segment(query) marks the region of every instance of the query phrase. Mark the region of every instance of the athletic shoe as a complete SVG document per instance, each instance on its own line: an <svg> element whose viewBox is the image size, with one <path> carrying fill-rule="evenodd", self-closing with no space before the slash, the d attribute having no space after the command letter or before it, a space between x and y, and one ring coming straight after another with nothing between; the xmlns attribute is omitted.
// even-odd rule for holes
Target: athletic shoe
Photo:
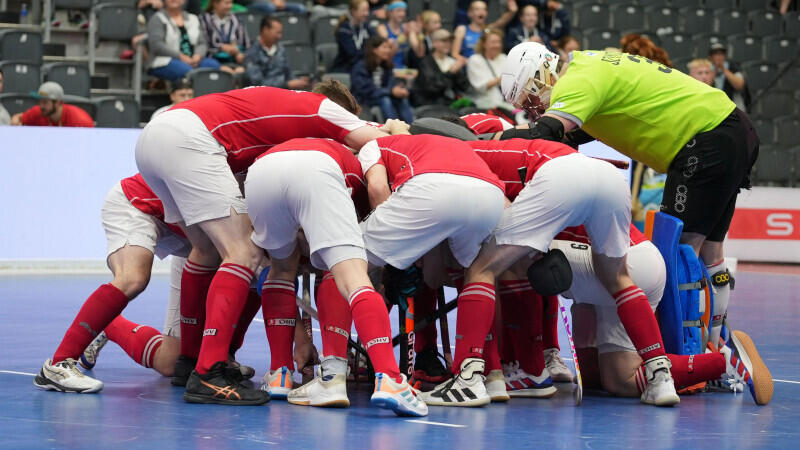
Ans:
<svg viewBox="0 0 800 450"><path fill-rule="evenodd" d="M481 406L488 404L491 400L484 384L485 378L483 374L485 364L483 360L478 358L467 358L462 362L460 373L451 379L439 385L432 391L421 394L422 400L429 405L444 406L460 406L464 407Z"/></svg>
<svg viewBox="0 0 800 450"><path fill-rule="evenodd" d="M272 398L283 400L287 399L287 395L293 388L293 371L289 370L287 366L284 366L276 370L269 371L263 378L264 383L260 389L269 393Z"/></svg>
<svg viewBox="0 0 800 450"><path fill-rule="evenodd" d="M720 350L726 357L726 373L735 381L747 386L756 404L765 405L770 402L774 389L773 382L770 372L761 358L751 338L741 330L733 330L728 341Z"/></svg>
<svg viewBox="0 0 800 450"><path fill-rule="evenodd" d="M287 400L290 404L324 407L348 407L350 404L347 394L346 387L346 378L345 374L331 374L323 375L321 369L317 368L315 377L308 383L298 388L291 390L287 395Z"/></svg>
<svg viewBox="0 0 800 450"><path fill-rule="evenodd" d="M724 376L717 380L707 381L705 392L727 392L740 393L744 391L744 384L726 376Z"/></svg>
<svg viewBox="0 0 800 450"><path fill-rule="evenodd" d="M235 360L235 355L231 353L229 355L227 364L229 368L230 367L239 369L243 379L251 379L255 374L255 369L252 367L240 364L239 362Z"/></svg>
<svg viewBox="0 0 800 450"><path fill-rule="evenodd" d="M502 365L504 377L506 382L513 381L518 375L519 365L519 361L512 361L514 362L504 363Z"/></svg>
<svg viewBox="0 0 800 450"><path fill-rule="evenodd" d="M442 362L435 348L427 348L416 354L414 365L413 379L425 382L438 384L448 379L451 375Z"/></svg>
<svg viewBox="0 0 800 450"><path fill-rule="evenodd" d="M557 348L552 348L544 350L544 355L545 365L550 375L551 380L554 382L573 382L573 373L565 364L560 354L560 350Z"/></svg>
<svg viewBox="0 0 800 450"><path fill-rule="evenodd" d="M218 404L244 406L251 405L260 405L269 402L270 398L268 393L241 385L238 379L240 375L238 370L229 368L226 361L219 361L211 367L208 373L201 375L194 369L187 382L186 390L183 396L185 401L191 403Z"/></svg>
<svg viewBox="0 0 800 450"><path fill-rule="evenodd" d="M500 370L492 370L486 377L484 384L492 402L506 402L510 400L509 394L507 393L505 379L503 372Z"/></svg>
<svg viewBox="0 0 800 450"><path fill-rule="evenodd" d="M197 359L188 357L180 354L175 363L171 384L174 386L185 387L189 378L197 363Z"/></svg>
<svg viewBox="0 0 800 450"><path fill-rule="evenodd" d="M645 363L645 372L647 379L647 385L640 398L643 403L659 406L671 406L679 403L680 401L675 389L674 382L669 371L671 364L667 356L661 356L650 359Z"/></svg>
<svg viewBox="0 0 800 450"><path fill-rule="evenodd" d="M73 358L69 358L60 362L53 364L51 359L46 360L38 375L36 375L33 382L36 387L47 390L53 390L62 392L93 393L99 392L104 387L103 383L82 373L77 367L77 363Z"/></svg>
<svg viewBox="0 0 800 450"><path fill-rule="evenodd" d="M408 416L423 417L428 415L428 409L426 403L419 398L419 394L410 386L404 374L401 374L401 382L397 382L387 374L379 372L375 374L375 388L370 400L372 405L380 408L392 410L397 416Z"/></svg>
<svg viewBox="0 0 800 450"><path fill-rule="evenodd" d="M82 367L90 371L96 364L99 353L109 340L105 332L101 332L89 345L81 356L79 362Z"/></svg>
<svg viewBox="0 0 800 450"><path fill-rule="evenodd" d="M537 376L528 373L518 367L513 377L506 378L506 382L505 387L510 397L543 398L549 398L555 395L557 391L553 384L553 382L547 368L543 368L542 373Z"/></svg>

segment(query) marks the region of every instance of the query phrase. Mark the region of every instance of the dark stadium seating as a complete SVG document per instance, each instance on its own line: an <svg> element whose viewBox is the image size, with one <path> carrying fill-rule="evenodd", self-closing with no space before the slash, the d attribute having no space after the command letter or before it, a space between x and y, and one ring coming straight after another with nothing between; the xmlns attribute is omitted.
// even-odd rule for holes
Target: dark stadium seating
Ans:
<svg viewBox="0 0 800 450"><path fill-rule="evenodd" d="M711 10L702 8L683 8L679 10L680 18L680 30L685 33L693 34L706 33L713 30L714 22L714 18Z"/></svg>
<svg viewBox="0 0 800 450"><path fill-rule="evenodd" d="M646 22L649 29L659 34L664 33L666 34L678 32L680 19L679 14L677 9L659 5L645 8Z"/></svg>
<svg viewBox="0 0 800 450"><path fill-rule="evenodd" d="M736 35L728 37L728 55L729 59L741 62L747 61L758 60L762 59L763 52L762 47L762 40L759 36L749 35Z"/></svg>
<svg viewBox="0 0 800 450"><path fill-rule="evenodd" d="M633 30L645 29L645 22L644 9L638 5L630 4L617 4L611 6L610 10L611 16L611 27L622 32Z"/></svg>
<svg viewBox="0 0 800 450"><path fill-rule="evenodd" d="M69 62L57 62L43 65L43 77L44 81L53 81L61 85L66 95L72 95L86 98L90 97L91 87L91 79L88 66L86 64Z"/></svg>
<svg viewBox="0 0 800 450"><path fill-rule="evenodd" d="M139 126L139 106L137 102L131 98L102 97L92 100L96 108L96 126L103 128L133 128Z"/></svg>
<svg viewBox="0 0 800 450"><path fill-rule="evenodd" d="M282 41L285 42L300 43L310 45L311 43L311 38L310 27L307 15L291 14L276 14L276 17L279 19L283 26L282 37Z"/></svg>
<svg viewBox="0 0 800 450"><path fill-rule="evenodd" d="M291 72L293 77L304 75L311 76L317 73L317 69L316 55L311 46L303 43L288 43L284 46L287 53L287 58Z"/></svg>
<svg viewBox="0 0 800 450"><path fill-rule="evenodd" d="M755 95L770 85L777 75L778 66L765 61L754 61L752 62L744 63L742 67L745 79L750 90L751 94Z"/></svg>
<svg viewBox="0 0 800 450"><path fill-rule="evenodd" d="M26 61L37 65L41 65L42 59L42 35L38 32L18 30L2 30L0 33L0 60Z"/></svg>
<svg viewBox="0 0 800 450"><path fill-rule="evenodd" d="M736 9L721 9L714 11L714 28L716 33L727 35L748 33L748 19L746 14Z"/></svg>
<svg viewBox="0 0 800 450"><path fill-rule="evenodd" d="M604 29L610 27L610 10L608 6L604 4L595 2L590 2L588 3L584 3L576 4L574 8L576 25L585 30L588 29Z"/></svg>
<svg viewBox="0 0 800 450"><path fill-rule="evenodd" d="M0 63L0 68L3 72L3 92L9 93L28 94L37 91L41 82L40 68L38 64L22 61L4 61Z"/></svg>
<svg viewBox="0 0 800 450"><path fill-rule="evenodd" d="M786 149L781 148L778 146L765 145L760 148L759 155L755 165L756 178L759 184L764 184L782 186L787 186L791 184L792 174L791 153Z"/></svg>
<svg viewBox="0 0 800 450"><path fill-rule="evenodd" d="M694 53L694 46L691 35L682 33L673 33L661 37L661 45L673 60L693 57Z"/></svg>
<svg viewBox="0 0 800 450"><path fill-rule="evenodd" d="M28 94L4 93L0 95L0 102L10 115L21 113L34 106L39 102Z"/></svg>
<svg viewBox="0 0 800 450"><path fill-rule="evenodd" d="M796 57L800 56L800 40L796 39L779 36L770 36L763 39L763 43L764 59L777 63L784 63Z"/></svg>
<svg viewBox="0 0 800 450"><path fill-rule="evenodd" d="M329 16L327 17L322 17L314 21L312 25L313 42L316 45L327 43L335 43L335 30L339 20L339 16Z"/></svg>
<svg viewBox="0 0 800 450"><path fill-rule="evenodd" d="M754 127L758 135L761 145L767 145L774 144L776 140L774 124L773 119L763 119L756 116L752 116L751 119Z"/></svg>
<svg viewBox="0 0 800 450"><path fill-rule="evenodd" d="M251 42L255 42L259 38L260 32L260 23L264 15L263 14L248 12L238 13L235 14L241 23L243 23Z"/></svg>
<svg viewBox="0 0 800 450"><path fill-rule="evenodd" d="M796 110L796 105L793 92L789 91L784 91L773 89L766 92L756 106L755 112L765 119L773 119L782 116L795 114Z"/></svg>
<svg viewBox="0 0 800 450"><path fill-rule="evenodd" d="M793 146L800 145L800 119L795 115L789 115L791 116L786 116L775 118L774 123L776 142L780 143L783 146Z"/></svg>
<svg viewBox="0 0 800 450"><path fill-rule="evenodd" d="M591 29L584 31L583 44L582 42L583 48L587 49L602 50L608 47L619 47L621 35L618 31L611 29Z"/></svg>
<svg viewBox="0 0 800 450"><path fill-rule="evenodd" d="M788 11L783 17L783 33L785 36L800 39L800 11Z"/></svg>
<svg viewBox="0 0 800 450"><path fill-rule="evenodd" d="M782 22L781 17L777 12L767 11L752 11L748 13L748 18L750 25L750 33L760 36L768 36L780 34Z"/></svg>
<svg viewBox="0 0 800 450"><path fill-rule="evenodd" d="M224 92L233 88L234 84L233 76L231 73L222 71L217 69L207 68L198 68L192 70L188 73L188 77L191 81L195 96L205 95L211 93Z"/></svg>

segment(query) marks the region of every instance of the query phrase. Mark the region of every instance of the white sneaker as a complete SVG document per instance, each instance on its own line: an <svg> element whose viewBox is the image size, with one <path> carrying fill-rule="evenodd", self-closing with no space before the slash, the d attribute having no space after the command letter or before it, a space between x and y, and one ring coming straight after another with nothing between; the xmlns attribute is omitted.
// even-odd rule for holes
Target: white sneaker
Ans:
<svg viewBox="0 0 800 450"><path fill-rule="evenodd" d="M315 377L308 383L298 388L291 390L287 395L287 400L290 404L324 407L348 407L350 404L347 394L346 387L346 375L342 374L333 374L323 375L321 369L317 368Z"/></svg>
<svg viewBox="0 0 800 450"><path fill-rule="evenodd" d="M99 392L104 387L103 383L82 373L77 367L77 362L73 359L69 358L53 365L51 359L46 360L40 372L34 379L34 385L39 388L47 390L54 390L62 392L91 393Z"/></svg>
<svg viewBox="0 0 800 450"><path fill-rule="evenodd" d="M428 415L428 409L426 403L420 398L418 394L408 383L405 375L401 374L402 381L399 383L387 375L379 372L375 374L375 388L370 400L371 404L380 408L389 409L399 416L410 416L423 417Z"/></svg>
<svg viewBox="0 0 800 450"><path fill-rule="evenodd" d="M560 354L560 350L557 348L552 348L544 350L544 355L545 365L550 375L551 380L554 382L573 382L573 373L565 364Z"/></svg>
<svg viewBox="0 0 800 450"><path fill-rule="evenodd" d="M492 370L486 377L484 384L492 402L506 402L510 400L509 394L507 393L505 380L505 376L501 370Z"/></svg>
<svg viewBox="0 0 800 450"><path fill-rule="evenodd" d="M543 398L548 398L552 397L557 393L557 389L553 385L552 379L546 366L540 375L536 376L528 373L522 369L518 368L513 378L506 378L506 389L510 397Z"/></svg>
<svg viewBox="0 0 800 450"><path fill-rule="evenodd" d="M273 371L269 371L263 378L264 382L260 389L269 393L271 398L285 400L288 394L293 389L293 371L289 370L285 365L279 369Z"/></svg>
<svg viewBox="0 0 800 450"><path fill-rule="evenodd" d="M439 385L431 391L420 394L422 398L428 405L445 406L460 406L464 407L481 406L490 403L491 399L484 384L485 378L483 374L485 364L483 360L478 358L466 358L461 364L461 372L453 378Z"/></svg>
<svg viewBox="0 0 800 450"><path fill-rule="evenodd" d="M109 340L105 332L100 332L85 350L81 356L79 362L82 367L90 371L96 364L99 353Z"/></svg>
<svg viewBox="0 0 800 450"><path fill-rule="evenodd" d="M669 371L671 364L667 356L661 356L648 360L645 364L645 371L647 379L647 386L642 394L640 398L643 403L659 406L671 406L679 403L680 400L675 389L674 382Z"/></svg>

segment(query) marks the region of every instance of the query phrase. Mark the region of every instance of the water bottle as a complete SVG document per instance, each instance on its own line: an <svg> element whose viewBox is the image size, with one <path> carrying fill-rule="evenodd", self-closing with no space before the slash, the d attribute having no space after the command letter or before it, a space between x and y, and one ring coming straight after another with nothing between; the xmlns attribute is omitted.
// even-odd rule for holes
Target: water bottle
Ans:
<svg viewBox="0 0 800 450"><path fill-rule="evenodd" d="M23 25L25 25L29 24L29 17L28 13L27 4L22 2L21 6L19 23Z"/></svg>

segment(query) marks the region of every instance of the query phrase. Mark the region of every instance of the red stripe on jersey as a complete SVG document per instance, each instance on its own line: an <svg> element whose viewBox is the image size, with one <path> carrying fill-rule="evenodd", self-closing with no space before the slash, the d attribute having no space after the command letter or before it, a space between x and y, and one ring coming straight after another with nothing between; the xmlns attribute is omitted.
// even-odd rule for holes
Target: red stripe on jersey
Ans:
<svg viewBox="0 0 800 450"><path fill-rule="evenodd" d="M487 113L475 113L461 116L461 119L465 121L473 133L477 135L491 133L501 132L514 126L504 119Z"/></svg>
<svg viewBox="0 0 800 450"><path fill-rule="evenodd" d="M320 115L320 106L326 98L324 95L269 87L253 87L198 97L181 103L171 109L187 109L195 113L225 149L228 154L228 162L234 173L242 172L250 166L257 156L273 146L294 138L308 137L331 138L342 142L349 131Z"/></svg>
<svg viewBox="0 0 800 450"><path fill-rule="evenodd" d="M124 179L120 181L123 192L133 206L144 213L152 216L162 222L164 222L164 208L161 201L145 182L140 173ZM182 237L186 237L182 230L177 225L171 224L166 224L172 231Z"/></svg>
<svg viewBox="0 0 800 450"><path fill-rule="evenodd" d="M502 190L505 186L483 161L472 150L466 142L456 139L432 135L395 135L376 139L382 157L378 162L386 167L389 181L395 191L413 176L427 173L443 173L467 176L483 180L496 186Z"/></svg>

